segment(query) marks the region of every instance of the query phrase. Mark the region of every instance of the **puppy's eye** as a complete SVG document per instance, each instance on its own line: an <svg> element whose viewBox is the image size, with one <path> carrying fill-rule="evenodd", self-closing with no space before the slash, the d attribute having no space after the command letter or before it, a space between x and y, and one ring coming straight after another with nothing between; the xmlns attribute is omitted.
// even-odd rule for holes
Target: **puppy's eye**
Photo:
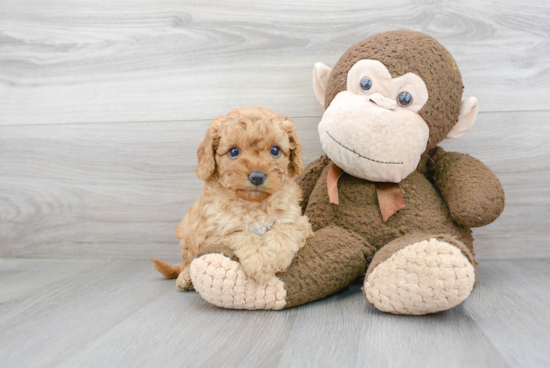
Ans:
<svg viewBox="0 0 550 368"><path fill-rule="evenodd" d="M275 146L275 145L271 147L270 154L274 157L279 157L281 153L281 149L277 146Z"/></svg>
<svg viewBox="0 0 550 368"><path fill-rule="evenodd" d="M408 92L402 92L398 95L397 100L398 104L401 106L405 107L411 105L413 100L412 95Z"/></svg>
<svg viewBox="0 0 550 368"><path fill-rule="evenodd" d="M231 158L235 158L239 156L240 154L240 152L238 148L236 147L232 147L228 152L228 156Z"/></svg>
<svg viewBox="0 0 550 368"><path fill-rule="evenodd" d="M367 92L371 90L373 82L372 81L369 77L363 77L360 82L359 85L361 89L363 92Z"/></svg>

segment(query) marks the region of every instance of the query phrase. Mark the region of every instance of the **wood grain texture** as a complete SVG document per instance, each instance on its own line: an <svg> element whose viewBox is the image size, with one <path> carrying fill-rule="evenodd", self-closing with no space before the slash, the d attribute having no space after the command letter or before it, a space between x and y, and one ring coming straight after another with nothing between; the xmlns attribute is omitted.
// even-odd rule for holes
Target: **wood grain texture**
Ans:
<svg viewBox="0 0 550 368"><path fill-rule="evenodd" d="M177 257L179 253L174 228L201 193L202 186L193 169L196 163L195 151L209 122L203 120L194 122L95 124L65 124L42 126L0 126L0 255L4 257L65 257L126 258ZM545 143L550 135L550 112L518 112L514 113L481 113L476 126L462 139L444 142L445 149L468 153L481 160L493 169L502 182L506 191L506 208L501 217L492 225L474 230L476 251L479 258L529 258L550 256L547 240L550 224L550 190L547 184L550 180L550 145ZM320 118L299 118L295 120L308 162L322 154L316 127Z"/></svg>
<svg viewBox="0 0 550 368"><path fill-rule="evenodd" d="M0 261L0 285L8 281L21 290L18 295L1 296L0 303L15 306L16 312L0 323L0 359L3 367L92 367L105 366L128 367L212 367L317 367L322 366L365 367L523 367L546 366L550 364L550 320L547 313L550 307L550 260L493 260L480 263L478 285L470 298L450 311L428 316L397 316L379 312L367 303L357 284L333 296L311 304L283 311L235 311L219 309L202 300L197 293L176 291L173 280L163 280L147 261L106 261L91 268L87 260L58 261L9 259ZM22 265L41 270L40 274L49 281L41 283L39 289L26 281L8 276ZM56 276L66 267L73 268L81 264L84 269L77 275Z"/></svg>
<svg viewBox="0 0 550 368"><path fill-rule="evenodd" d="M480 281L478 288L468 301L468 314L480 327L488 338L498 347L512 367L544 367L550 365L550 340L550 319L549 315L550 307L549 260L521 260L519 261L489 261L481 263L478 269Z"/></svg>
<svg viewBox="0 0 550 368"><path fill-rule="evenodd" d="M211 118L241 105L264 106L295 118L307 158L312 161L322 153L316 127L323 110L314 97L311 84L312 65L319 60L332 67L345 48L371 34L401 28L427 32L441 41L455 56L464 76L465 96L477 95L482 112L476 126L461 140L443 143L444 148L472 154L495 170L507 193L506 208L498 222L474 231L479 259L549 257L550 213L549 161L550 113L544 98L550 81L550 3L536 1L485 3L469 0L458 3L390 0L383 3L345 0L337 2L211 1L136 1L0 0L0 257L40 257L139 258L175 256L179 253L173 229L200 193L202 185L193 172L196 148Z"/></svg>
<svg viewBox="0 0 550 368"><path fill-rule="evenodd" d="M135 122L210 119L238 106L262 106L296 117L320 116L323 110L316 101L311 88L312 67L318 60L332 67L341 54L351 45L372 34L395 29L407 29L425 32L439 39L455 56L464 78L465 96L474 95L480 99L481 111L508 111L549 110L544 97L550 84L550 3L530 0L520 2L438 1L414 1L392 0L381 2L350 0L334 2L318 1L296 2L262 1L136 1L2 0L0 7L0 125L108 122Z"/></svg>
<svg viewBox="0 0 550 368"><path fill-rule="evenodd" d="M103 260L79 260L78 262L61 260L45 259L38 261L31 259L0 259L0 324L6 322L15 315L31 309L57 290L61 282L69 278L78 277L78 274L91 270L97 270L108 262Z"/></svg>

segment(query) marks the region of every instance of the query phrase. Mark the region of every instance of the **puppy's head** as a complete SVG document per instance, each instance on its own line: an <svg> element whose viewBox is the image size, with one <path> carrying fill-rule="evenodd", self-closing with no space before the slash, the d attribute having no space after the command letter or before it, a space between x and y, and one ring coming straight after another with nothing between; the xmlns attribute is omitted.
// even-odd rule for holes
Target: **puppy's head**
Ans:
<svg viewBox="0 0 550 368"><path fill-rule="evenodd" d="M197 152L199 163L196 171L200 179L204 180L215 179L223 186L233 191L239 198L250 201L263 201L282 187L286 181L291 179L300 174L303 168L303 159L301 155L301 145L297 137L293 121L289 117L280 116L265 108L242 107L232 110L229 114L215 118L211 123L206 133L204 141L200 144Z"/></svg>

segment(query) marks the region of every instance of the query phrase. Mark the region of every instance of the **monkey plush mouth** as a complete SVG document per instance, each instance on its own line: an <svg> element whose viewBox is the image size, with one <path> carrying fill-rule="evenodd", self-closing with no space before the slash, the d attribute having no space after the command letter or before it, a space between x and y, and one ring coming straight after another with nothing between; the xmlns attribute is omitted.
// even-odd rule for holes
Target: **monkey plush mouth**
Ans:
<svg viewBox="0 0 550 368"><path fill-rule="evenodd" d="M403 165L403 162L387 162L373 159L362 155L354 150L347 147L338 141L330 134L326 130L326 134L333 140L342 147L351 152L364 159L374 162L384 164Z"/></svg>

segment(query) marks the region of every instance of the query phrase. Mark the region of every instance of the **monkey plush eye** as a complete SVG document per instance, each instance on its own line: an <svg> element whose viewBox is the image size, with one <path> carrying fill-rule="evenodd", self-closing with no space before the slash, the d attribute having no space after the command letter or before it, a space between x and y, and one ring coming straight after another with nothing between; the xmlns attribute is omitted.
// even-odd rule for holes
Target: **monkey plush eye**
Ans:
<svg viewBox="0 0 550 368"><path fill-rule="evenodd" d="M412 95L408 92L402 92L398 95L397 100L398 104L401 106L405 107L411 105L413 100Z"/></svg>
<svg viewBox="0 0 550 368"><path fill-rule="evenodd" d="M364 92L368 92L372 87L372 80L368 77L363 77L360 82L359 84L362 91Z"/></svg>
<svg viewBox="0 0 550 368"><path fill-rule="evenodd" d="M274 145L274 146L271 147L270 154L274 157L279 157L281 153L281 151L279 147Z"/></svg>
<svg viewBox="0 0 550 368"><path fill-rule="evenodd" d="M239 156L240 154L240 152L238 148L236 147L232 147L228 152L228 156L231 158L235 158Z"/></svg>

